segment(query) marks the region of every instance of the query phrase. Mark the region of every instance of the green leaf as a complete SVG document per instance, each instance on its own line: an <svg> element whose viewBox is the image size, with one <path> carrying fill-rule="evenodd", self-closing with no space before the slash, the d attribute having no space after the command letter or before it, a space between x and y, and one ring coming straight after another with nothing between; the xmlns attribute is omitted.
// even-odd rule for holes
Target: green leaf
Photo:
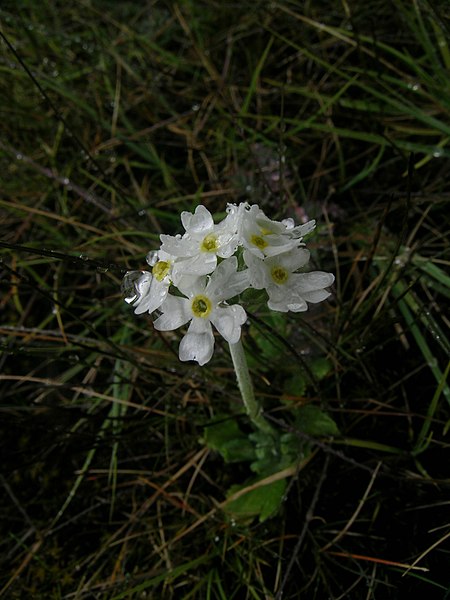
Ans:
<svg viewBox="0 0 450 600"><path fill-rule="evenodd" d="M338 435L339 431L337 426L333 419L319 407L313 404L309 404L299 408L296 412L296 427L301 431L309 435L316 436L331 436Z"/></svg>
<svg viewBox="0 0 450 600"><path fill-rule="evenodd" d="M244 519L252 519L258 517L261 523L278 512L283 500L287 485L286 479L281 479L253 489L233 500L226 505L225 511L235 518ZM252 479L241 485L235 485L230 488L226 496L229 497L258 481L258 479Z"/></svg>
<svg viewBox="0 0 450 600"><path fill-rule="evenodd" d="M226 463L230 463L244 461L251 461L255 459L256 455L254 446L247 437L241 430L235 420L225 416L224 419L214 423L205 427L202 441L211 449L220 453Z"/></svg>
<svg viewBox="0 0 450 600"><path fill-rule="evenodd" d="M285 381L283 388L283 390L285 397L281 398L283 402L287 403L291 403L293 399L290 398L290 396L297 397L306 395L307 381L302 373L297 373Z"/></svg>
<svg viewBox="0 0 450 600"><path fill-rule="evenodd" d="M319 357L312 362L311 366L311 370L318 381L322 380L324 378L328 375L332 369L332 365L331 361L323 357Z"/></svg>

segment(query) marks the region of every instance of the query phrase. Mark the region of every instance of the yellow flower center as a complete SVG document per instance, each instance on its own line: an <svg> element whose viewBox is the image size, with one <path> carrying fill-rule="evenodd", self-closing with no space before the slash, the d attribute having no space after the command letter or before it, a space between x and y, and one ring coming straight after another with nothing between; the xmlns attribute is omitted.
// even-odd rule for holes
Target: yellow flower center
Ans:
<svg viewBox="0 0 450 600"><path fill-rule="evenodd" d="M251 243L259 249L262 250L268 246L268 242L261 236L255 234L253 235L252 235L250 239Z"/></svg>
<svg viewBox="0 0 450 600"><path fill-rule="evenodd" d="M152 272L153 276L159 281L162 281L168 274L170 270L170 263L166 261L158 261L153 267Z"/></svg>
<svg viewBox="0 0 450 600"><path fill-rule="evenodd" d="M216 235L212 234L208 234L203 240L200 246L200 250L204 252L209 252L213 253L217 251L219 247L218 239L217 239Z"/></svg>
<svg viewBox="0 0 450 600"><path fill-rule="evenodd" d="M212 309L212 304L208 297L202 295L198 295L193 298L191 306L192 311L195 317L203 318L207 317L210 313Z"/></svg>
<svg viewBox="0 0 450 600"><path fill-rule="evenodd" d="M276 284L281 285L286 283L289 278L289 272L284 268L280 266L274 266L271 270L271 274L272 278Z"/></svg>

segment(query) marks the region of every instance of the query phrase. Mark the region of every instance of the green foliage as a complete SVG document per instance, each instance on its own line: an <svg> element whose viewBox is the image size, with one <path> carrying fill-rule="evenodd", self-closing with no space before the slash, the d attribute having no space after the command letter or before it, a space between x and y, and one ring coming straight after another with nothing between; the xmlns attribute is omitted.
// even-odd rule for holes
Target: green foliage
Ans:
<svg viewBox="0 0 450 600"><path fill-rule="evenodd" d="M236 519L250 520L257 517L261 522L277 514L282 505L287 484L286 480L312 452L312 437L338 435L339 431L333 419L317 406L305 405L293 411L296 429L289 433L280 434L275 438L270 433L255 431L247 435L240 429L236 421L224 418L205 427L202 441L212 450L217 451L227 463L250 462L249 468L258 476L249 478L242 484L234 484L227 490L227 497L238 495L225 504L225 511ZM258 482L272 476L278 477L260 486Z"/></svg>
<svg viewBox="0 0 450 600"><path fill-rule="evenodd" d="M287 485L286 479L280 479L252 489L244 493L226 504L226 512L234 518L242 520L250 520L257 517L259 522L263 522L270 517L277 514L283 501ZM261 478L252 478L242 485L233 485L228 491L228 497L234 496L259 482Z"/></svg>
<svg viewBox="0 0 450 600"><path fill-rule="evenodd" d="M300 431L312 436L334 436L339 434L337 426L330 416L317 406L310 404L301 407L295 411L295 422Z"/></svg>
<svg viewBox="0 0 450 600"><path fill-rule="evenodd" d="M204 428L204 433L202 441L211 449L219 452L226 463L230 463L250 460L254 460L256 456L254 446L244 433L240 429L236 421L228 417L223 420L218 422L213 422Z"/></svg>

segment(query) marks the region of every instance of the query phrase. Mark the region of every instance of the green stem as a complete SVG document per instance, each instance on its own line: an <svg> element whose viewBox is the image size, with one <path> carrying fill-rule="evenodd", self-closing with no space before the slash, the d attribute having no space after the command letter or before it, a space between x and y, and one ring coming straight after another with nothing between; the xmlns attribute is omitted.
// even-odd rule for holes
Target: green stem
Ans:
<svg viewBox="0 0 450 600"><path fill-rule="evenodd" d="M277 438L277 432L263 416L261 407L258 401L256 400L244 350L240 339L237 343L229 344L232 359L242 399L248 415L253 424L260 430Z"/></svg>

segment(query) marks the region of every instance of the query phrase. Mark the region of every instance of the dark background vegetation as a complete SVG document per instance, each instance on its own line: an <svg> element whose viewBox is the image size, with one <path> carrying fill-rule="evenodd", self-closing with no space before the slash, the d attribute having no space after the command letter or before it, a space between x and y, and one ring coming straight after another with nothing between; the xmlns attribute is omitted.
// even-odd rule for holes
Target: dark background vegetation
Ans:
<svg viewBox="0 0 450 600"><path fill-rule="evenodd" d="M450 589L449 548L448 361L450 117L450 4L427 0L225 2L212 0L148 1L77 0L73 2L5 0L1 4L0 106L1 344L0 372L1 450L1 597L19 599L197 598L202 599L338 598L392 599L415 597L446 598ZM281 511L263 523L233 521L220 510L226 488L246 478L246 468L227 465L201 443L202 429L214 415L239 413L240 401L226 345L217 338L215 357L205 368L178 362L179 331L164 336L153 330L150 316L137 318L121 298L120 285L125 270L146 268L145 254L159 245L159 234L180 232L179 214L201 203L220 215L228 202L258 203L271 218L318 219L317 231L310 241L313 267L336 273L332 299L301 315L274 316L261 309L252 314L244 336L256 387L269 419L289 429L289 407L281 398L289 386L290 402L322 405L339 425L340 437L314 440L312 459L291 481ZM312 381L308 367L320 359L330 366Z"/></svg>

